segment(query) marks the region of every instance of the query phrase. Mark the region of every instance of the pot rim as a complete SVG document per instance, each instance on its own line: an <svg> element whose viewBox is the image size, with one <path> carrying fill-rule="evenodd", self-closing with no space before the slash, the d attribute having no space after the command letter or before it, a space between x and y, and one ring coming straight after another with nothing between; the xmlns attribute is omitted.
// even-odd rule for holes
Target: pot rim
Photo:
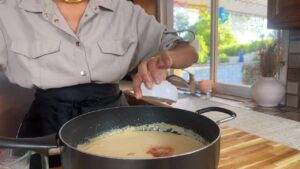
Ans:
<svg viewBox="0 0 300 169"><path fill-rule="evenodd" d="M74 151L78 151L79 152L87 155L94 156L102 158L118 160L140 161L144 161L159 160L174 158L178 158L186 156L191 155L204 150L213 145L219 140L220 140L221 135L220 134L220 128L216 123L216 122L203 115L198 115L201 116L212 122L217 126L218 131L218 135L213 141L206 145L196 150L181 154L163 157L147 158L129 158L115 157L111 156L97 155L83 151L67 143L62 137L62 131L66 125L79 118L81 118L81 116L83 116L94 113L99 111L100 110L96 110L85 114L83 114L72 119L65 123L60 129L58 135L59 133L59 138L62 142L66 146ZM168 107L151 106L147 106L141 105L143 106L124 106L120 108L124 108L141 107L151 107L166 108ZM100 111L110 110L113 109L117 109L121 107L114 107L116 108L111 108L101 109ZM181 110L183 109L171 108L167 108L170 109ZM183 110L189 112L194 113L194 112L186 110Z"/></svg>

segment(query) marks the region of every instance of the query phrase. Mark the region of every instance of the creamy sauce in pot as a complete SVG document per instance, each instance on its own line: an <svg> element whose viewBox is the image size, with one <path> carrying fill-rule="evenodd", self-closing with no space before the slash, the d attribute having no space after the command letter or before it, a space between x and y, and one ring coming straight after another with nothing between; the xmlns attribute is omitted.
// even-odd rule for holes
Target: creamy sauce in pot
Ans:
<svg viewBox="0 0 300 169"><path fill-rule="evenodd" d="M144 131L138 130L133 127L129 127L121 130L115 130L104 134L92 139L87 143L79 145L78 148L82 151L97 155L113 157L128 158L149 158L162 157L182 154L197 150L205 145L204 141L193 137L179 134L175 134L170 132L154 131Z"/></svg>

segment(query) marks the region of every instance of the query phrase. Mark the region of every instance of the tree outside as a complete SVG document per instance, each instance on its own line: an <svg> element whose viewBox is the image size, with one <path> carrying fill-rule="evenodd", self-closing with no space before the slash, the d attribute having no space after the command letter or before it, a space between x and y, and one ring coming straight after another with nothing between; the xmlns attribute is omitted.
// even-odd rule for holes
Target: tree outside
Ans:
<svg viewBox="0 0 300 169"><path fill-rule="evenodd" d="M224 8L220 8L219 14L218 27L219 38L218 40L219 56L218 56L220 64L218 72L218 79L226 83L239 83L248 85L252 85L259 75L258 65L259 63L257 56L258 51L268 44L272 42L273 38L272 36L265 36L261 29L264 25L254 19L258 18L249 16L238 16L238 23L236 23L237 19L237 16L233 15L225 10ZM182 9L174 7L174 28L177 30L191 30L195 32L196 38L199 44L199 54L198 63L200 67L196 70L202 79L204 75L209 76L210 49L211 23L211 16L209 10L198 10L198 17L197 20L191 18L192 15ZM251 29L249 34L247 37L243 37L243 28ZM262 35L258 38L248 39L252 32L256 36ZM233 81L232 77L239 77ZM242 42L240 38L244 38ZM208 73L203 73L204 70ZM197 10L193 10L194 13ZM237 74L243 74L241 75L235 75ZM210 77L204 77L205 79Z"/></svg>
<svg viewBox="0 0 300 169"><path fill-rule="evenodd" d="M219 34L219 52L220 62L224 63L228 62L228 57L233 56L237 56L242 51L246 53L256 52L263 47L265 43L270 43L272 40L272 38L268 38L259 40L246 43L243 44L239 43L232 29L231 25L231 21L230 14L228 14L227 19L223 20L219 17L219 24L218 28ZM200 49L198 63L201 64L207 64L209 60L210 52L210 45L211 23L211 19L210 12L206 11L199 13L199 18L197 22L192 25L189 21L189 16L185 12L181 11L175 13L174 20L174 26L176 30L191 30L195 32L197 41L198 41ZM247 20L247 17L243 18Z"/></svg>

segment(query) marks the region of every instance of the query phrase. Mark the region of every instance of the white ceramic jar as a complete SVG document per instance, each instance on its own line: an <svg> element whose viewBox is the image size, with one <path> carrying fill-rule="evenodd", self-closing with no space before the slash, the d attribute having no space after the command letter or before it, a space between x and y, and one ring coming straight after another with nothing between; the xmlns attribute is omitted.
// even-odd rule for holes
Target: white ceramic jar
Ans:
<svg viewBox="0 0 300 169"><path fill-rule="evenodd" d="M278 106L281 101L282 101L285 94L285 88L283 84L274 78L272 77L262 77L256 81L252 87L252 97L255 102L259 105L265 107L274 107Z"/></svg>

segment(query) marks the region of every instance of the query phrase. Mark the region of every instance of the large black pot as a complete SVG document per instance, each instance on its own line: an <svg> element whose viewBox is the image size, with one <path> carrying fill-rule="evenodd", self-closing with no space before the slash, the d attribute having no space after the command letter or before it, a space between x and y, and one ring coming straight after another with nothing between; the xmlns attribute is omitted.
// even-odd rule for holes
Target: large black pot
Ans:
<svg viewBox="0 0 300 169"><path fill-rule="evenodd" d="M220 145L220 130L217 124L230 120L236 117L235 113L229 110L217 107L212 107L199 110L196 113L184 110L171 108L146 106L140 106L136 107L123 107L107 109L92 112L75 118L64 124L60 130L57 138L50 136L41 138L29 139L16 139L0 138L0 147L27 149L46 155L61 153L62 164L64 169L152 169L216 169L219 161ZM203 148L184 154L168 157L163 157L152 159L125 159L109 157L97 156L83 152L77 149L77 145L85 142L89 139L107 131L128 126L138 126L146 124L159 123L162 122L175 125L192 130L206 139L210 143ZM231 116L227 118L216 122L200 114L211 111L220 111Z"/></svg>

